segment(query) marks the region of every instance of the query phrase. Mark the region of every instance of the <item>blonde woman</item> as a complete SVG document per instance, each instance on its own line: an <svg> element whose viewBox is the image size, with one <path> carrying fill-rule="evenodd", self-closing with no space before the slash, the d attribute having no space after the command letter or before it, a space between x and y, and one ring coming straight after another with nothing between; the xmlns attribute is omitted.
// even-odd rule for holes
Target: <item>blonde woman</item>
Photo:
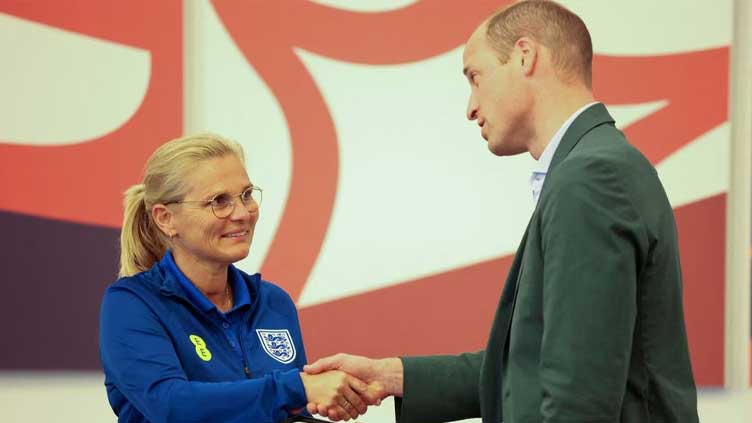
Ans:
<svg viewBox="0 0 752 423"><path fill-rule="evenodd" d="M309 402L329 404L336 411L328 417L349 420L366 411L368 385L338 370L314 376L300 372L306 360L295 304L281 288L261 279L260 274L247 275L232 264L248 256L263 192L248 179L240 145L216 135L204 134L170 141L156 150L146 163L144 180L125 192L125 214L121 236L120 278L106 290L102 304L100 327L100 350L109 402L120 422L280 422L298 413Z"/></svg>

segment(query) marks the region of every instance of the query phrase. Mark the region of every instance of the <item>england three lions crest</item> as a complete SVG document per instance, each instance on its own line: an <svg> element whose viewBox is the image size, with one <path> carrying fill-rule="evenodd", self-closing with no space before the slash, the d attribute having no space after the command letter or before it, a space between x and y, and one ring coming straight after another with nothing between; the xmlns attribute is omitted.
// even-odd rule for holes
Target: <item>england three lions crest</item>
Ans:
<svg viewBox="0 0 752 423"><path fill-rule="evenodd" d="M269 356L282 363L287 364L293 361L296 356L296 350L289 331L285 329L276 330L256 329L256 331L264 350Z"/></svg>

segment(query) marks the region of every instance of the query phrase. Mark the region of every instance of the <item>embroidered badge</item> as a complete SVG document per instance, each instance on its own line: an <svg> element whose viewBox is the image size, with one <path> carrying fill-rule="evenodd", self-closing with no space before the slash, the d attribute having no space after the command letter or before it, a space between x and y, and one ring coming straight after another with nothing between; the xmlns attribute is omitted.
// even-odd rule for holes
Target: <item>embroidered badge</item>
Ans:
<svg viewBox="0 0 752 423"><path fill-rule="evenodd" d="M288 330L284 329L278 330L256 329L257 334L264 350L269 356L282 363L287 364L291 362L295 359L296 353L295 347L290 334Z"/></svg>
<svg viewBox="0 0 752 423"><path fill-rule="evenodd" d="M207 347L204 341L200 336L191 334L189 337L190 341L195 345L195 350L198 356L204 361L210 361L212 357L211 353Z"/></svg>

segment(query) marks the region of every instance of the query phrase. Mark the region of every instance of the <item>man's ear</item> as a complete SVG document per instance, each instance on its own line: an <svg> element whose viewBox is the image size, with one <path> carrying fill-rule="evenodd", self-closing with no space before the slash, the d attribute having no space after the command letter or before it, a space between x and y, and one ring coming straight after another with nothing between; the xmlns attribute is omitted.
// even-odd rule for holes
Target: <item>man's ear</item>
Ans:
<svg viewBox="0 0 752 423"><path fill-rule="evenodd" d="M516 41L514 45L514 59L518 62L516 63L524 76L530 76L535 72L539 56L539 45L531 39L527 37L522 37Z"/></svg>
<svg viewBox="0 0 752 423"><path fill-rule="evenodd" d="M174 223L174 214L166 205L159 203L153 206L151 210L152 217L157 226L162 233L171 238L177 235Z"/></svg>

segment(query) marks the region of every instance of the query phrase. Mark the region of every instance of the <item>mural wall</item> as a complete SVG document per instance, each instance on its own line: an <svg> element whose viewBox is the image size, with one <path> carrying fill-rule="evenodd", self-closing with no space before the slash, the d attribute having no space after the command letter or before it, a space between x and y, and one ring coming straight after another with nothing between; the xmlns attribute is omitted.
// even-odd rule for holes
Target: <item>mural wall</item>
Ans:
<svg viewBox="0 0 752 423"><path fill-rule="evenodd" d="M461 73L461 50L466 39L479 22L505 1L458 2L391 0L360 2L325 0L180 2L176 0L115 2L80 0L65 2L0 1L0 91L6 100L0 103L0 281L6 289L0 314L4 339L13 339L13 348L0 348L0 369L98 369L97 332L99 301L105 287L116 278L122 190L140 180L144 160L159 144L188 132L209 130L235 138L246 148L251 179L266 190L251 255L239 265L283 286L298 303L310 359L341 351L372 355L447 353L482 349L509 265L534 204L527 182L534 162L528 155L500 159L489 154L476 126L463 118L469 90ZM685 282L685 307L694 371L699 385L716 386L724 383L724 249L729 140L728 102L731 2L590 2L562 1L583 17L594 39L594 90L629 138L657 168L676 213Z"/></svg>

